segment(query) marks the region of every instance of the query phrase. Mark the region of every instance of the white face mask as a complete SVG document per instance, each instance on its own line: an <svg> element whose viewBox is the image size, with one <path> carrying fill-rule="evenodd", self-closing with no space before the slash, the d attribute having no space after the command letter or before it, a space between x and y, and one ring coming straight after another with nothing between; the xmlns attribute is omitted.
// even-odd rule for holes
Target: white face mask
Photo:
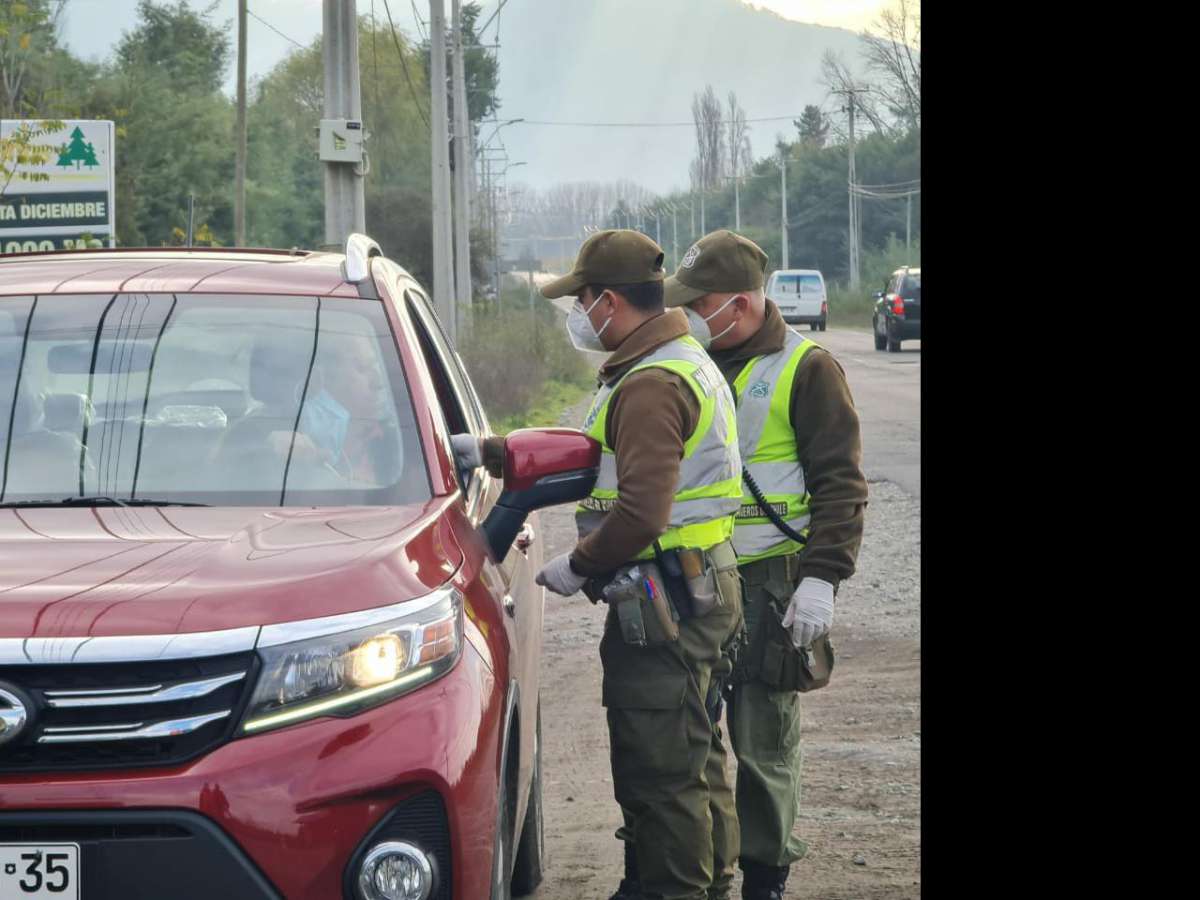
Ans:
<svg viewBox="0 0 1200 900"><path fill-rule="evenodd" d="M613 320L611 314L605 321L602 327L597 331L592 324L588 315L600 301L603 292L586 311L582 309L577 300L567 317L566 325L569 337L573 345L579 350L606 352L600 336Z"/></svg>
<svg viewBox="0 0 1200 900"><path fill-rule="evenodd" d="M736 320L730 322L730 324L717 335L712 335L708 324L709 320L717 315L739 295L735 295L730 298L715 311L707 317L703 317L689 307L683 307L689 322L689 326L692 336L706 349L716 340L720 338L734 327Z"/></svg>

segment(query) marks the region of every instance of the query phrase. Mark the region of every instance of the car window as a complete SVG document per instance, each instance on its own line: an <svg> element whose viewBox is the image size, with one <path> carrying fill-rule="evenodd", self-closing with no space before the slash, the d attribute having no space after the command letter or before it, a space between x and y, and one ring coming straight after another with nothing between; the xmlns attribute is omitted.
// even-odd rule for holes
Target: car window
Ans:
<svg viewBox="0 0 1200 900"><path fill-rule="evenodd" d="M911 299L919 300L921 295L921 283L919 274L909 274L904 279L901 288L901 297L906 300Z"/></svg>
<svg viewBox="0 0 1200 900"><path fill-rule="evenodd" d="M486 436L489 432L473 390L430 305L423 293L411 287L403 290L405 301L418 336L422 354L435 385L439 403L443 410L448 428L452 434L468 432L480 437ZM457 473L461 487L472 501L482 482L482 470L461 470Z"/></svg>
<svg viewBox="0 0 1200 900"><path fill-rule="evenodd" d="M243 295L184 295L119 294L0 299L0 446L4 459L0 495L5 501L62 499L76 495L242 506L285 505L387 505L425 500L432 494L401 366L382 306L377 301Z"/></svg>

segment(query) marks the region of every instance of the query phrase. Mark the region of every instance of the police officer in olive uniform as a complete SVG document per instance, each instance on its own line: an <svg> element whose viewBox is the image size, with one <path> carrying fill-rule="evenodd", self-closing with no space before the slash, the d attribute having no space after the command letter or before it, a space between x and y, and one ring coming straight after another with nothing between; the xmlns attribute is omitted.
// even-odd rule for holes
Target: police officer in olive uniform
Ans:
<svg viewBox="0 0 1200 900"><path fill-rule="evenodd" d="M576 510L579 539L573 550L548 561L536 581L564 597L581 590L610 604L600 648L614 790L625 821L618 835L626 846L626 874L617 897L704 900L729 897L739 832L720 736L706 705L722 672L723 653L741 630L741 598L732 543L733 518L741 503L740 464L732 392L704 349L690 336L683 312L663 309L663 251L654 241L634 230L604 230L582 244L572 273L541 287L546 298L576 297L567 325L573 343L581 349L609 352L583 429L603 445L601 470L594 490ZM671 560L691 560L695 594L666 583ZM678 618L656 619L666 592ZM638 627L644 628L645 642L636 642Z"/></svg>
<svg viewBox="0 0 1200 900"><path fill-rule="evenodd" d="M729 694L728 720L737 766L736 801L741 832L740 862L745 900L780 900L791 864L803 857L806 847L793 833L799 802L801 757L798 653L826 635L832 625L834 597L840 582L852 575L861 541L868 486L861 469L861 440L859 422L842 368L826 350L787 327L776 306L762 294L768 256L753 242L726 229L707 234L688 250L666 285L666 307L684 307L694 336L707 348L735 391L741 459L770 507L787 526L807 540L802 544L786 536L764 511L748 488L741 502L733 538L743 582L747 645L739 655Z"/></svg>

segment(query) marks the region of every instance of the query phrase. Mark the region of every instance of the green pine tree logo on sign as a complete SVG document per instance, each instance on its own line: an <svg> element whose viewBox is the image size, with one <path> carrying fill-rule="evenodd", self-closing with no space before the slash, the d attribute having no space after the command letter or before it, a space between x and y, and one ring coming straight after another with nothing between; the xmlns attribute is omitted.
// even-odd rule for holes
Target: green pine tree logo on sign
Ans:
<svg viewBox="0 0 1200 900"><path fill-rule="evenodd" d="M100 165L96 157L93 145L85 140L84 135L78 126L72 132L70 144L62 146L57 163L58 167L69 167L73 162L77 171L81 164L90 168Z"/></svg>

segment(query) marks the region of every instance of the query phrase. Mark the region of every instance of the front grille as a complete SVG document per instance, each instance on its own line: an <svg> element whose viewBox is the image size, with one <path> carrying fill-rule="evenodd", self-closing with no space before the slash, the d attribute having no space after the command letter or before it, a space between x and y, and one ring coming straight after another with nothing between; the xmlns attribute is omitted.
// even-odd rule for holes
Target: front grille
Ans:
<svg viewBox="0 0 1200 900"><path fill-rule="evenodd" d="M195 757L229 739L243 709L256 674L256 657L252 652L213 657L149 662L17 665L0 666L0 682L15 686L33 701L34 710L29 723L15 740L0 746L0 772L9 772L173 765Z"/></svg>
<svg viewBox="0 0 1200 900"><path fill-rule="evenodd" d="M438 887L428 900L451 900L453 895L450 838L445 806L440 794L434 791L425 791L397 805L360 844L345 872L344 883L345 896L354 900L359 896L354 887L361 859L370 848L381 842L389 840L406 841L422 849L436 860L438 876L437 881Z"/></svg>

